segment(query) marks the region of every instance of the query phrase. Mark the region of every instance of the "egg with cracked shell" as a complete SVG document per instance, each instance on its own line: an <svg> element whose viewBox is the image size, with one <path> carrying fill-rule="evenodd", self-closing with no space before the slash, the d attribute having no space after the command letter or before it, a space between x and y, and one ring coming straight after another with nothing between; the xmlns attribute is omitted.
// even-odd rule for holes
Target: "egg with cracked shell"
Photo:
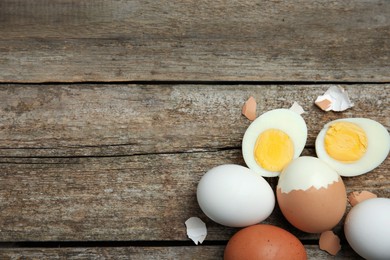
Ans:
<svg viewBox="0 0 390 260"><path fill-rule="evenodd" d="M321 233L325 231L330 230L340 222L346 210L347 201L346 188L339 174L328 165L316 157L302 156L294 160L284 168L279 177L276 194L278 203L283 215L292 225L301 230L310 233Z"/></svg>
<svg viewBox="0 0 390 260"><path fill-rule="evenodd" d="M315 145L317 156L332 167L342 176L357 176L369 172L381 164L388 156L390 149L390 136L387 129L380 123L371 119L365 118L344 118L328 122L323 128L317 136Z"/></svg>
<svg viewBox="0 0 390 260"><path fill-rule="evenodd" d="M277 177L286 165L301 154L305 145L307 137L307 127L303 118L297 113L289 109L273 109L261 115L250 124L243 137L242 144L242 152L245 163L253 171L265 177Z"/></svg>

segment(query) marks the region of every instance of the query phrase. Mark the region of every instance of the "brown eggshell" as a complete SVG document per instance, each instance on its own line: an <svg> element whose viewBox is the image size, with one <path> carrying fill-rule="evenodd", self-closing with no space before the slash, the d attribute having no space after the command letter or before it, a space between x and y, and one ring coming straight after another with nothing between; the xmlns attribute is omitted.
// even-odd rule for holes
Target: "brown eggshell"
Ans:
<svg viewBox="0 0 390 260"><path fill-rule="evenodd" d="M315 102L315 103L318 107L324 111L325 111L331 106L332 102L329 100L325 99L320 101Z"/></svg>
<svg viewBox="0 0 390 260"><path fill-rule="evenodd" d="M300 241L292 234L285 230L275 226L263 224L252 225L239 231L234 235L232 236L227 245L224 252L224 260L246 260L265 259L263 260L285 259L294 260L307 259L307 255L304 247Z"/></svg>
<svg viewBox="0 0 390 260"><path fill-rule="evenodd" d="M319 189L312 187L306 190L293 190L287 193L283 193L279 187L277 190L277 197L280 209L288 221L297 228L308 233L321 233L325 231L330 230L339 223L345 212L347 202L345 185L340 177L339 177L338 181L328 185Z"/></svg>
<svg viewBox="0 0 390 260"><path fill-rule="evenodd" d="M326 231L322 233L321 234L319 241L319 245L320 249L325 251L334 256L341 250L340 240L338 236L333 233L333 231Z"/></svg>
<svg viewBox="0 0 390 260"><path fill-rule="evenodd" d="M364 191L360 192L355 191L348 194L348 200L352 207L359 203L365 200L373 198L377 198L377 195L368 191Z"/></svg>
<svg viewBox="0 0 390 260"><path fill-rule="evenodd" d="M245 103L242 109L242 114L250 120L252 121L256 119L256 107L257 105L255 100L254 97L251 96Z"/></svg>

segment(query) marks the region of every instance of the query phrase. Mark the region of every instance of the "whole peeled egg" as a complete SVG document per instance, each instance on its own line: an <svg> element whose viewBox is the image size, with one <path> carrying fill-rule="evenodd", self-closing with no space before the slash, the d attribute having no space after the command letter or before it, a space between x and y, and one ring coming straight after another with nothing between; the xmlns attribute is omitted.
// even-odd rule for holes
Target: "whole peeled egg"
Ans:
<svg viewBox="0 0 390 260"><path fill-rule="evenodd" d="M307 139L307 127L303 118L297 113L289 109L275 109L264 113L252 122L247 129L243 137L242 146L243 157L246 164L249 168L265 177L274 177L278 176L284 167L291 161L299 156L303 150Z"/></svg>
<svg viewBox="0 0 390 260"><path fill-rule="evenodd" d="M378 122L365 118L345 118L332 121L326 124L317 136L315 144L317 156L332 167L342 176L357 176L369 172L381 164L388 156L390 149L390 136L386 128Z"/></svg>
<svg viewBox="0 0 390 260"><path fill-rule="evenodd" d="M304 247L300 241L294 235L283 229L272 225L258 224L240 230L230 238L224 252L224 260L255 260L259 259L270 260L278 259L301 260L307 259L307 255Z"/></svg>
<svg viewBox="0 0 390 260"><path fill-rule="evenodd" d="M274 193L271 187L265 179L244 166L232 164L225 164L214 167L204 174L200 180L197 187L197 200L202 211L212 220L222 225L233 227L243 227L259 223L264 220L272 213L275 203L275 198Z"/></svg>
<svg viewBox="0 0 390 260"><path fill-rule="evenodd" d="M381 259L386 260L390 259L390 198L372 198L361 202L354 206L347 215L344 225L344 231L346 239L355 252L366 259Z"/></svg>
<svg viewBox="0 0 390 260"><path fill-rule="evenodd" d="M284 216L292 225L301 230L310 233L321 233L325 231L330 230L340 222L346 210L347 199L345 186L339 174L324 162L317 158L308 156L303 156L293 160L289 165L287 165L284 169L279 177L276 194L279 206Z"/></svg>

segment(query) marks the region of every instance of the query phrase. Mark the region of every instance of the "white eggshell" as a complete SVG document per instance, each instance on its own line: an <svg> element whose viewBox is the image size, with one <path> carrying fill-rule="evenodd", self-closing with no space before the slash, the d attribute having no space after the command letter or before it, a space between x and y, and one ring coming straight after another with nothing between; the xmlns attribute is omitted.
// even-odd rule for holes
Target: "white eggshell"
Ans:
<svg viewBox="0 0 390 260"><path fill-rule="evenodd" d="M350 245L355 251L357 253L364 258L369 259L390 259L390 198L372 198L359 203L351 209L346 218L344 226L344 232L347 240Z"/></svg>
<svg viewBox="0 0 390 260"><path fill-rule="evenodd" d="M214 221L222 225L233 227L243 227L259 223L267 218L273 211L275 204L275 196L272 189L266 180L258 174L243 166L231 164L224 164L216 167L208 171L201 179L197 188L197 199L200 207L207 216Z"/></svg>
<svg viewBox="0 0 390 260"><path fill-rule="evenodd" d="M388 156L390 149L390 136L386 128L379 123L373 120L365 118L345 118L332 121L326 124L317 136L315 144L317 157L328 164L342 176L357 176L369 172L381 164ZM364 130L366 134L368 142L367 149L362 158L357 161L350 163L346 163L338 161L329 156L325 149L324 140L326 133L329 127L336 122L342 122L342 121L356 124Z"/></svg>
<svg viewBox="0 0 390 260"><path fill-rule="evenodd" d="M281 172L272 172L262 168L256 161L254 157L254 150L258 136L267 129L277 129L282 131L288 135L293 143L294 149L293 159L299 157L303 150L307 139L307 127L303 118L297 113L288 109L276 109L264 113L251 123L244 134L242 144L242 150L244 161L249 168L265 177L277 177Z"/></svg>

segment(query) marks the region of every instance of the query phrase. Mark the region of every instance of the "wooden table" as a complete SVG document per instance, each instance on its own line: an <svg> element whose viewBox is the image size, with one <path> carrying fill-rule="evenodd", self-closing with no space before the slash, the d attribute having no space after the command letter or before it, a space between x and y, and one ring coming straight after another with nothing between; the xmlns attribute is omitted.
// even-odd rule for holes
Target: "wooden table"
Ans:
<svg viewBox="0 0 390 260"><path fill-rule="evenodd" d="M221 226L208 219L201 211L196 201L196 186L202 175L214 166L226 163L244 164L241 152L242 136L251 121L241 115L241 107L249 96L256 97L258 114L276 108L289 108L295 100L308 112L303 115L309 130L307 145L303 154L314 155L314 140L323 125L331 120L346 117L368 117L390 128L390 0L359 1L244 1L212 1L50 0L1 0L0 5L0 259L221 259L226 242L238 229ZM390 197L390 158L369 174L344 179L348 192L366 190L376 193L380 197ZM324 93L332 85L341 85L348 93L355 106L344 112L323 112L313 104L316 97ZM305 245L310 259L333 259L327 253L318 249L318 235L300 232L287 223L277 207L265 222L282 227L296 235ZM184 222L190 216L197 216L207 223L208 234L204 244L197 246L187 237ZM343 248L336 259L354 259L359 258L346 243L341 223L333 230L340 236ZM274 189L277 178L267 178Z"/></svg>

